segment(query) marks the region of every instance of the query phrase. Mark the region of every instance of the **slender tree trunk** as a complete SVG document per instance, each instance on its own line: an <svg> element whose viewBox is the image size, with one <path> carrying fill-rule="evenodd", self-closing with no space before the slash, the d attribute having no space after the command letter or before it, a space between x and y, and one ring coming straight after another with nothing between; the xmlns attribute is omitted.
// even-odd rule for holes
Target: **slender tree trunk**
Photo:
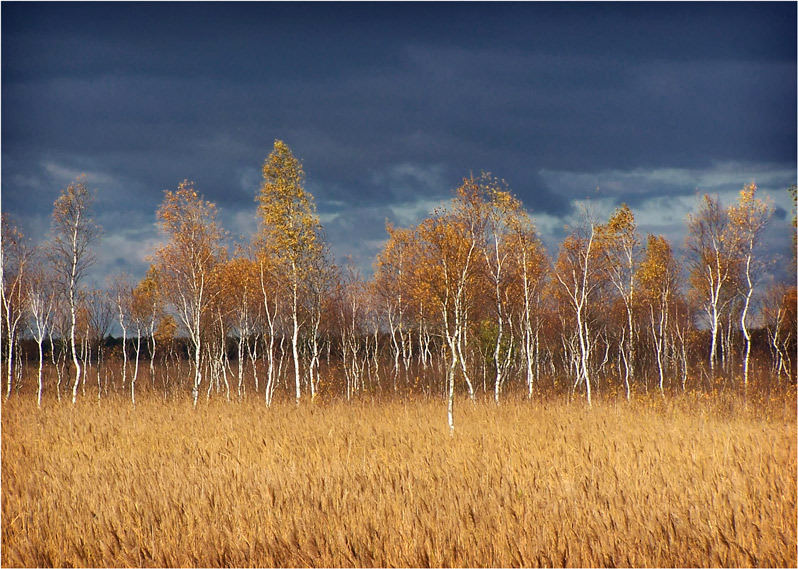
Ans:
<svg viewBox="0 0 798 569"><path fill-rule="evenodd" d="M579 363L581 379L585 382L586 390L586 394L588 405L592 408L592 398L588 360L590 352L589 347L589 339L586 338L587 332L587 326L583 323L582 306L580 303L577 313L578 337L581 351L581 355Z"/></svg>
<svg viewBox="0 0 798 569"><path fill-rule="evenodd" d="M49 340L51 351L51 360L54 368L55 368L57 376L57 382L56 386L57 390L57 399L60 403L61 399L60 391L60 387L62 380L62 374L60 364L61 355L59 354L58 358L56 358L55 344L53 339L53 335L52 330L49 336Z"/></svg>
<svg viewBox="0 0 798 569"><path fill-rule="evenodd" d="M127 368L127 364L126 335L126 328L122 323L121 326L123 333L122 351L123 357L122 383L122 387L124 390L126 383Z"/></svg>
<svg viewBox="0 0 798 569"><path fill-rule="evenodd" d="M500 279L500 273L496 275L495 282L496 305L497 311L497 334L493 356L495 369L494 390L494 399L497 406L500 401L500 392L503 381L503 364L501 357L501 346L503 338L503 329L504 323L500 289L499 285Z"/></svg>
<svg viewBox="0 0 798 569"><path fill-rule="evenodd" d="M70 339L70 343L72 354L73 363L75 367L75 378L72 389L72 404L74 405L76 401L78 389L80 383L81 371L81 366L79 361L76 343L75 329L76 327L76 313L74 301L71 304L71 316Z"/></svg>
<svg viewBox="0 0 798 569"><path fill-rule="evenodd" d="M154 316L150 319L149 333L150 357L149 368L151 383L154 389L155 383L155 376L154 365L156 354L156 345L155 328L155 324L156 320Z"/></svg>
<svg viewBox="0 0 798 569"><path fill-rule="evenodd" d="M193 406L196 408L198 400L199 389L201 384L202 375L201 364L201 341L198 330L194 335L194 345L195 349L194 354L194 366L195 372L194 383L192 391Z"/></svg>
<svg viewBox="0 0 798 569"><path fill-rule="evenodd" d="M14 359L14 346L16 342L16 325L8 321L9 335L7 342L7 390L5 398L7 401L9 398L12 390Z"/></svg>
<svg viewBox="0 0 798 569"><path fill-rule="evenodd" d="M243 347L243 333L239 329L239 336L237 344L238 379L238 387L237 385L238 398L242 399L243 379L244 352Z"/></svg>
<svg viewBox="0 0 798 569"><path fill-rule="evenodd" d="M293 284L293 290L292 319L293 323L292 338L292 351L295 375L295 384L296 406L300 404L301 393L300 376L300 366L298 348L299 325L298 318L298 277L295 264L292 268L294 281Z"/></svg>
<svg viewBox="0 0 798 569"><path fill-rule="evenodd" d="M627 313L628 338L626 339L628 347L627 351L627 355L625 359L625 384L627 401L631 401L631 391L630 384L634 381L635 369L635 351L634 324L632 314L631 297L626 305Z"/></svg>
<svg viewBox="0 0 798 569"><path fill-rule="evenodd" d="M655 319L653 311L653 306L650 306L650 316L652 337L654 341L659 378L659 387L661 395L664 397L664 371L662 357L664 328L664 315L661 311L659 322L659 330L656 329L655 324Z"/></svg>
<svg viewBox="0 0 798 569"><path fill-rule="evenodd" d="M43 337L38 337L37 340L39 357L38 370L38 380L37 403L38 407L41 408L41 403L43 387Z"/></svg>
<svg viewBox="0 0 798 569"><path fill-rule="evenodd" d="M467 363L462 346L462 340L465 335L465 332L462 327L458 327L457 342L458 358L465 383L467 387L469 398L472 402L475 402L475 391L467 370Z"/></svg>
<svg viewBox="0 0 798 569"><path fill-rule="evenodd" d="M134 371L133 377L131 381L131 393L132 403L134 407L136 403L135 396L135 387L137 379L139 365L140 355L141 335L140 330L137 330L136 347L136 351Z"/></svg>
<svg viewBox="0 0 798 569"><path fill-rule="evenodd" d="M450 430L450 435L454 437L454 399L455 377L457 365L457 349L453 338L447 334L447 338L450 348L450 352L451 362L448 369L447 378L448 395L447 404L447 411L448 423Z"/></svg>
<svg viewBox="0 0 798 569"><path fill-rule="evenodd" d="M745 341L744 371L743 376L744 385L747 386L749 377L749 364L751 349L751 337L747 325L747 314L749 309L750 303L754 288L750 273L751 255L749 252L746 262L746 272L747 290L741 317L741 326Z"/></svg>

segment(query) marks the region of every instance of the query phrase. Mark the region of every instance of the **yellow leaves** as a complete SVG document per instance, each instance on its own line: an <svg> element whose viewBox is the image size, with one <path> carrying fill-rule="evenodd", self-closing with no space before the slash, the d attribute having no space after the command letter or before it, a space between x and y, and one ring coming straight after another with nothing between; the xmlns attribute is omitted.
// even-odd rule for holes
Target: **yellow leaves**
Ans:
<svg viewBox="0 0 798 569"><path fill-rule="evenodd" d="M242 306L245 302L255 305L259 304L258 296L261 292L259 266L257 261L243 256L236 256L217 267L216 274L217 283L220 290L221 302L231 306Z"/></svg>
<svg viewBox="0 0 798 569"><path fill-rule="evenodd" d="M663 236L657 236L649 234L647 240L645 255L636 273L637 280L641 286L641 293L643 297L656 302L661 302L666 296L675 293L675 281L677 277L678 269L671 246Z"/></svg>
<svg viewBox="0 0 798 569"><path fill-rule="evenodd" d="M305 176L301 162L294 157L289 147L282 140L275 140L273 152L269 155L264 163L262 170L263 179L266 184L275 184L273 190L277 192L294 191L303 185Z"/></svg>
<svg viewBox="0 0 798 569"><path fill-rule="evenodd" d="M749 272L754 250L762 231L772 216L773 208L769 201L761 200L756 197L757 187L753 182L745 186L740 193L736 203L726 209L715 196L704 195L698 213L688 216L688 247L691 257L691 284L700 295L716 303L722 289L733 290L742 277L741 273Z"/></svg>
<svg viewBox="0 0 798 569"><path fill-rule="evenodd" d="M157 326L154 335L158 343L161 344L167 343L171 341L176 337L178 326L176 321L173 316L169 314L165 314L162 318L158 320Z"/></svg>
<svg viewBox="0 0 798 569"><path fill-rule="evenodd" d="M454 198L446 205L438 208L415 228L399 229L388 223L386 227L389 237L375 264L375 278L377 289L386 302L393 303L392 294L403 294L402 301L417 307L433 305L439 312L460 311L462 317L469 309L485 310L487 306L479 306L480 299L488 299L487 308L511 296L523 297L525 282L529 290L537 287L546 272L547 259L532 222L522 204L509 190L505 181L494 178L487 172L478 177L470 176L454 191Z"/></svg>
<svg viewBox="0 0 798 569"><path fill-rule="evenodd" d="M183 180L175 192L165 191L164 200L157 213L159 225L168 238L168 242L156 251L154 272L158 275L158 284L165 299L173 304L181 306L180 320L191 330L198 315L204 311L207 305L207 288L217 264L226 260L226 251L223 245L225 233L216 220L217 209L214 203L205 201L195 190L191 181Z"/></svg>
<svg viewBox="0 0 798 569"><path fill-rule="evenodd" d="M756 184L752 183L745 186L740 192L737 204L729 207L729 218L731 222L730 231L730 238L740 240L743 248L752 248L760 232L769 221L773 211L771 200L761 200L756 197L757 188Z"/></svg>
<svg viewBox="0 0 798 569"><path fill-rule="evenodd" d="M69 246L73 248L81 246L80 240L85 247L99 237L101 230L91 218L91 208L93 204L94 196L88 189L85 174L81 174L78 178L64 189L54 203L52 218L52 229L56 243L62 241L66 244L70 242Z"/></svg>
<svg viewBox="0 0 798 569"><path fill-rule="evenodd" d="M634 215L628 205L624 203L611 215L607 223L596 227L597 244L596 253L602 253L608 266L615 280L626 280L625 275L631 273L633 263L639 243Z"/></svg>
<svg viewBox="0 0 798 569"><path fill-rule="evenodd" d="M292 268L293 272L303 273L314 258L322 254L322 245L319 238L321 229L312 195L304 190L304 171L300 162L295 158L286 144L276 139L273 152L267 157L262 170L263 176L260 192L257 198L259 202L258 211L262 223L259 243L269 249L272 256L285 260ZM302 278L302 274L295 274L294 279Z"/></svg>
<svg viewBox="0 0 798 569"><path fill-rule="evenodd" d="M212 249L218 247L218 242L226 235L216 221L217 209L214 203L203 200L193 187L193 182L185 180L180 183L177 191L173 192L168 190L164 191L164 200L156 213L160 227L175 243L179 243L181 247L192 250L205 247Z"/></svg>
<svg viewBox="0 0 798 569"><path fill-rule="evenodd" d="M631 210L628 205L624 203L616 210L610 218L606 226L606 231L611 235L621 235L628 236L632 234L636 231L636 224L633 212Z"/></svg>

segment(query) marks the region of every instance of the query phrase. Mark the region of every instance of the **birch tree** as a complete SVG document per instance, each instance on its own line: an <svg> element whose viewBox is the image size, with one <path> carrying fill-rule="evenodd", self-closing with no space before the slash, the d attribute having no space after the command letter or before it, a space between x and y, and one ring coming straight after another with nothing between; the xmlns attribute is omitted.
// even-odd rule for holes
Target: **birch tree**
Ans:
<svg viewBox="0 0 798 569"><path fill-rule="evenodd" d="M95 369L98 389L98 400L102 394L102 376L101 372L104 367L104 345L114 319L115 307L104 290L91 288L83 293L83 299L88 327L86 340L88 357L87 361L91 362L92 349L96 351L97 364ZM91 367L87 365L86 370Z"/></svg>
<svg viewBox="0 0 798 569"><path fill-rule="evenodd" d="M521 333L526 374L527 397L532 398L534 384L540 377L540 330L544 310L541 301L541 294L549 269L549 260L530 217L522 210L510 218L509 252L512 258L511 269L516 274L511 280L513 284L510 295L516 304L521 298L521 313L518 319Z"/></svg>
<svg viewBox="0 0 798 569"><path fill-rule="evenodd" d="M536 359L535 345L538 331L538 322L533 313L545 264L541 246L533 223L520 201L511 194L505 182L483 175L480 184L486 210L485 224L484 253L488 288L491 292L496 333L493 349L494 381L494 399L497 404L515 351L516 339L513 332L516 328L520 329L527 372L526 377L528 394L531 398L534 380L533 363Z"/></svg>
<svg viewBox="0 0 798 569"><path fill-rule="evenodd" d="M299 344L300 329L306 324L302 312L302 295L306 293L305 284L323 252L320 236L321 229L312 195L304 189L305 175L301 162L294 157L289 147L282 141L276 140L272 151L265 161L262 169L263 179L258 197L259 207L261 242L265 247L272 266L287 283L289 290L289 303L291 323L291 341L294 370L296 404L300 403L301 394Z"/></svg>
<svg viewBox="0 0 798 569"><path fill-rule="evenodd" d="M648 234L644 257L635 275L640 284L641 288L643 303L648 309L648 321L654 348L659 376L659 385L660 393L664 396L665 350L671 313L671 308L678 285L679 269L670 245L664 237Z"/></svg>
<svg viewBox="0 0 798 569"><path fill-rule="evenodd" d="M101 230L92 218L92 208L94 196L86 187L85 176L81 176L63 190L55 202L52 217L52 240L47 249L47 253L57 285L66 302L69 313L69 337L72 362L75 368L75 377L72 387L72 403L75 404L82 371L76 340L77 316L80 286L88 270L96 260L93 248L101 236Z"/></svg>
<svg viewBox="0 0 798 569"><path fill-rule="evenodd" d="M687 215L687 243L690 280L694 294L708 319L711 337L709 360L710 369L713 375L716 367L722 320L724 313L735 296L736 290L735 280L739 269L738 243L730 229L730 222L728 209L722 206L718 198L704 194L697 214Z"/></svg>
<svg viewBox="0 0 798 569"><path fill-rule="evenodd" d="M773 208L771 204L756 197L757 186L752 183L744 187L739 196L738 203L730 207L729 214L732 230L736 235L735 241L739 243L742 268L741 288L740 293L743 298L743 306L740 318L740 322L745 342L745 351L743 363L743 377L744 385L748 385L751 347L751 335L748 325L748 317L752 299L758 276L756 253L763 232L773 213Z"/></svg>
<svg viewBox="0 0 798 569"><path fill-rule="evenodd" d="M164 302L158 287L158 277L154 266L150 266L146 274L136 287L136 293L142 308L141 309L142 326L145 331L149 350L149 370L151 385L155 386L155 373L154 364L158 345L156 331L158 325L164 314Z"/></svg>
<svg viewBox="0 0 798 569"><path fill-rule="evenodd" d="M404 365L405 373L407 373L412 355L412 329L408 327L407 317L410 309L411 289L411 251L413 235L412 229L395 228L392 223L386 223L386 228L389 238L382 250L378 255L374 266L375 274L372 281L375 297L383 310L390 335L393 357L394 391L396 387L396 378L399 373L401 356Z"/></svg>
<svg viewBox="0 0 798 569"><path fill-rule="evenodd" d="M576 379L574 387L584 382L588 405L592 407L592 391L590 373L590 360L593 350L593 340L590 317L591 302L603 281L605 273L601 261L602 257L599 244L596 238L596 227L594 223L588 222L568 236L562 244L554 270L554 277L561 287L567 307L574 319L578 344L578 359L576 363Z"/></svg>
<svg viewBox="0 0 798 569"><path fill-rule="evenodd" d="M495 340L493 348L493 364L495 372L494 383L494 402L498 404L513 352L512 321L511 277L512 273L510 265L512 260L509 247L511 230L508 218L520 211L521 205L498 180L488 180L481 190L486 193L484 200L486 212L485 239L483 251L487 277L492 295L492 303L495 310L494 317L496 327Z"/></svg>
<svg viewBox="0 0 798 569"><path fill-rule="evenodd" d="M226 295L224 285L224 269L227 263L225 262L218 265L212 276L211 283L211 288L214 292L212 301L207 316L208 321L203 324L204 330L208 331L211 336L211 341L206 342L206 352L211 372L211 381L209 382L207 394L208 400L214 385L218 394L221 390L223 383L227 401L230 401L230 391L227 370L229 363L227 352L227 336L232 327L237 295Z"/></svg>
<svg viewBox="0 0 798 569"><path fill-rule="evenodd" d="M115 313L117 320L122 332L122 344L121 348L123 360L122 373L122 388L125 388L127 381L127 370L128 366L127 349L127 332L131 325L131 309L132 287L128 273L124 273L110 277L109 284L108 293L116 309Z"/></svg>
<svg viewBox="0 0 798 569"><path fill-rule="evenodd" d="M611 216L607 223L599 227L599 235L602 242L602 249L609 279L622 301L625 311L626 320L621 342L621 354L624 366L624 377L627 401L631 398L630 385L634 380L636 361L635 347L636 331L634 315L635 291L635 274L639 245L634 214L626 204L622 204Z"/></svg>
<svg viewBox="0 0 798 569"><path fill-rule="evenodd" d="M350 260L343 269L339 284L337 301L341 355L344 374L346 381L346 399L350 400L354 392L362 388L363 369L362 362L359 356L362 346L362 340L366 333L364 326L365 301L367 286L360 273Z"/></svg>
<svg viewBox="0 0 798 569"><path fill-rule="evenodd" d="M470 312L479 286L480 254L484 250L481 240L484 236L484 209L476 207L480 200L478 180L471 177L463 181L450 205L436 210L431 217L423 221L417 228L419 252L414 268L414 272L419 294L423 297L433 299L440 315L449 358L446 380L448 394L447 403L448 422L452 435L454 431L454 393L456 373L459 367L467 387L470 398L474 400L474 390L468 374L465 346Z"/></svg>
<svg viewBox="0 0 798 569"><path fill-rule="evenodd" d="M475 254L475 248L465 235L467 229L452 216L440 213L422 222L418 228L423 254L415 269L419 284L430 292L425 295L432 297L436 303L442 320L442 330L448 349L448 363L446 377L448 424L453 435L454 429L454 393L456 373L460 362L460 351L458 347L465 332L467 293L466 289L471 275Z"/></svg>
<svg viewBox="0 0 798 569"><path fill-rule="evenodd" d="M286 304L285 299L288 295L288 287L281 279L274 259L261 239L254 252L260 294L259 298L262 304L266 327L265 331L264 346L267 362L265 389L264 397L267 406L271 406L276 380L276 349L275 342L277 334L281 329L282 315Z"/></svg>
<svg viewBox="0 0 798 569"><path fill-rule="evenodd" d="M3 316L2 322L5 333L4 343L5 349L7 381L6 400L10 397L14 372L15 349L20 322L25 313L26 295L28 291L27 278L27 268L32 258L34 250L27 242L21 231L7 215L2 213L2 241L0 241L0 290L2 294Z"/></svg>
<svg viewBox="0 0 798 569"><path fill-rule="evenodd" d="M305 285L307 290L305 311L307 315L308 326L307 339L309 347L308 380L312 402L316 398L320 381L320 356L322 344L321 327L322 319L332 301L339 278L337 268L332 262L325 243L321 240L319 253L311 258L312 262L309 268Z"/></svg>
<svg viewBox="0 0 798 569"><path fill-rule="evenodd" d="M158 223L161 231L168 241L157 249L155 256L156 271L160 290L188 334L193 354L194 377L192 391L192 400L196 407L202 376L201 358L203 345L203 320L216 292L212 288L212 278L218 264L225 259L225 250L223 246L224 231L216 219L217 211L215 204L204 200L196 191L192 183L186 180L181 183L175 192L167 190L163 202L157 212Z"/></svg>
<svg viewBox="0 0 798 569"><path fill-rule="evenodd" d="M789 286L782 283L773 283L767 288L762 305L762 315L768 335L769 345L773 356L772 371L779 377L783 374L794 380L795 376L795 363L793 359L796 353L796 333L798 333L798 324L796 317L796 312L798 305L798 295L795 285Z"/></svg>
<svg viewBox="0 0 798 569"><path fill-rule="evenodd" d="M135 352L134 368L130 386L131 390L131 399L134 408L136 404L135 390L139 369L141 351L142 337L143 333L149 330L154 330L155 300L153 296L153 289L152 282L145 277L136 286L129 290L130 299L129 306L129 314L130 320L135 331L135 342L134 346Z"/></svg>
<svg viewBox="0 0 798 569"><path fill-rule="evenodd" d="M29 314L28 325L29 330L37 344L38 350L37 399L37 406L41 407L43 387L43 368L44 358L43 343L45 338L53 333L52 326L55 309L55 292L52 286L52 280L44 265L37 262L32 268L27 284L27 295L26 293L27 309Z"/></svg>
<svg viewBox="0 0 798 569"><path fill-rule="evenodd" d="M244 364L247 354L251 354L251 344L258 342L254 337L259 324L260 307L259 296L261 291L257 263L248 257L243 250L239 250L237 255L226 263L221 271L222 289L222 295L232 314L232 325L235 330L236 337L238 370L237 375L238 384L237 389L239 400L243 397L245 391L244 378ZM254 378L257 378L257 372L254 367L255 362L252 356ZM256 393L258 388L256 379Z"/></svg>

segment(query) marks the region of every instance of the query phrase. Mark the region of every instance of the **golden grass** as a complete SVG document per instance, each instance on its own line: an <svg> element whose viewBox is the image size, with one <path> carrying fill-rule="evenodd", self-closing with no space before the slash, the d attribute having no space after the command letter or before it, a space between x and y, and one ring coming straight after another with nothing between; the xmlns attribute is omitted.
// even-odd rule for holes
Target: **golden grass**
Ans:
<svg viewBox="0 0 798 569"><path fill-rule="evenodd" d="M40 412L31 398L12 398L2 409L2 565L7 566L790 566L796 566L796 431L794 391L775 413L722 412L701 401L601 403L589 410L581 403L511 400L501 404L459 402L455 437L449 437L443 401L282 405L266 410L261 400L233 404L214 399L194 410L189 403L143 398L134 410L127 399L79 400L78 405L49 403Z"/></svg>

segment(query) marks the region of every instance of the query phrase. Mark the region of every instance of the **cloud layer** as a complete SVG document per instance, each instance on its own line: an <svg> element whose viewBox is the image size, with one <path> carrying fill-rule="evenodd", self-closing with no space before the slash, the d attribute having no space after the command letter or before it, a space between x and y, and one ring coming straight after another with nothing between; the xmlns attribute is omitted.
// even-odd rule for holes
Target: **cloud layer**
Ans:
<svg viewBox="0 0 798 569"><path fill-rule="evenodd" d="M231 235L243 235L253 227L261 165L276 138L284 139L302 159L334 252L339 259L350 254L366 271L385 236L384 221L412 224L447 197L465 175L485 170L505 179L536 217L547 242L556 244L577 200L592 196L610 209L625 200L651 228L671 226L674 239L695 190L734 192L753 179L788 212L785 191L796 178L796 6L789 3L572 4L568 3L451 4L99 3L2 4L2 209L17 216L35 238L43 238L57 193L79 172L88 172L90 186L98 188L97 216L107 231L101 271L122 268L141 275L148 246L157 241L153 217L163 193L187 178L220 207ZM782 251L789 246L789 235L773 236ZM667 219L654 219L667 206Z"/></svg>

